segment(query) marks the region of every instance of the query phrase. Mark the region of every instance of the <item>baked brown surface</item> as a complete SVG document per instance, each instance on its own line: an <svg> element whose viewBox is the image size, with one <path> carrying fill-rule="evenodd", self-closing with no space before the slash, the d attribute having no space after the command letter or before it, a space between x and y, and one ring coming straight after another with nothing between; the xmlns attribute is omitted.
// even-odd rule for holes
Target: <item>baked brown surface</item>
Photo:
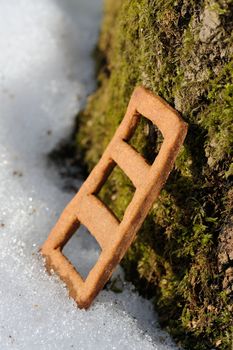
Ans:
<svg viewBox="0 0 233 350"><path fill-rule="evenodd" d="M176 111L161 98L142 87L136 87L131 97L125 116L122 121L98 163L92 171L75 196L64 210L41 249L41 253L45 257L47 268L54 270L67 285L70 294L81 308L88 308L96 296L111 276L115 267L120 261L133 241L149 210L159 193L173 167L175 159L187 133L187 126ZM79 227L82 222L96 239L101 247L102 251L98 260L84 281L69 261L62 253L62 249L67 242ZM133 199L127 208L121 223L96 195L99 191L116 165L118 165L132 181L136 189ZM158 127L164 138L160 151L153 164L149 165L143 157L127 143L133 135L141 114Z"/></svg>

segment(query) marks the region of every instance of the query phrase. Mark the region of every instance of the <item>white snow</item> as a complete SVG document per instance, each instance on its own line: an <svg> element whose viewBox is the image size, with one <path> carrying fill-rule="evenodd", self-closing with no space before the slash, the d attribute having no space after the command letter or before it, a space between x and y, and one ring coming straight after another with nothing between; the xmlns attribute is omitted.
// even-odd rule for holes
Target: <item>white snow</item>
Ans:
<svg viewBox="0 0 233 350"><path fill-rule="evenodd" d="M73 301L69 299L64 284L55 276L48 276L38 251L65 205L70 199L72 194L64 192L59 184L57 172L47 164L47 155L71 129L75 113L82 107L88 93L94 88L93 75L93 64L90 54L97 39L98 29L102 8L101 0L0 0L0 191L0 349L33 349L102 349L153 349L170 350L176 348L167 335L159 329L151 303L138 296L130 284L124 283L124 292L117 294L106 290L102 291L89 311L79 310ZM67 248L67 252L84 275L97 259L98 253L96 246L91 244L89 237L82 237L83 230Z"/></svg>

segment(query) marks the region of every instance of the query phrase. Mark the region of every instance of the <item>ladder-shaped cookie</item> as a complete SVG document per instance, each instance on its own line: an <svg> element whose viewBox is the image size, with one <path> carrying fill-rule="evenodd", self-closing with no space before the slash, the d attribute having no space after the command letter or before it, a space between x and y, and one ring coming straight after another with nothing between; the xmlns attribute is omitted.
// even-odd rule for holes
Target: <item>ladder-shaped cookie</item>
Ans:
<svg viewBox="0 0 233 350"><path fill-rule="evenodd" d="M179 149L183 142L187 131L187 126L182 120L176 111L167 104L164 100L142 87L136 87L132 95L125 116L98 163L92 171L75 196L67 206L41 249L41 253L45 257L48 269L53 269L68 286L70 294L81 308L88 308L95 297L110 277L114 269L126 252L165 182L172 168ZM85 280L79 274L68 259L62 253L62 249L80 225L84 225L96 239L101 247L102 251L97 262L90 272ZM116 165L118 165L130 179L135 186L136 190L132 200L128 206L121 223L97 196L101 188ZM159 152L153 164L149 165L143 157L127 143L133 135L138 123L141 114L158 127L164 138Z"/></svg>

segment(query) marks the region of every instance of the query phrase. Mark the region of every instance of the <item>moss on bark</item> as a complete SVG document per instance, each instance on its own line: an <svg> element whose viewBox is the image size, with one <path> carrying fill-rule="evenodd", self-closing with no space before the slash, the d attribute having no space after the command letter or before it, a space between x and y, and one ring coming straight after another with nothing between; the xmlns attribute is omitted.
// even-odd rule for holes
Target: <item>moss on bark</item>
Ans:
<svg viewBox="0 0 233 350"><path fill-rule="evenodd" d="M226 226L232 243L232 226L230 222L232 203L231 179L233 174L232 155L233 133L233 95L232 0L129 0L106 0L104 18L97 51L98 65L98 89L89 99L87 105L78 118L79 126L76 139L78 152L82 152L85 164L91 170L100 157L122 119L132 91L136 84L142 84L164 98L180 112L189 125L189 131L183 148L179 155L174 169L158 200L154 205L136 239L123 261L127 277L133 282L143 294L153 298L160 317L161 324L167 328L178 342L188 349L231 348L233 327L232 312L232 280L229 271L233 266L233 258L228 254L222 263L219 245ZM102 197L121 218L134 188L121 172L115 171L102 191ZM142 121L132 143L150 162L156 156L161 142L161 136L156 129Z"/></svg>

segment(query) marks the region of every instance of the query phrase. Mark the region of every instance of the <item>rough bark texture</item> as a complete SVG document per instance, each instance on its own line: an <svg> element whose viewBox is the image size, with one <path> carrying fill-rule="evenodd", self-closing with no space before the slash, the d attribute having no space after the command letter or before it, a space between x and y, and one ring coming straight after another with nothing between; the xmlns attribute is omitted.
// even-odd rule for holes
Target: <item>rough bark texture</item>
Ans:
<svg viewBox="0 0 233 350"><path fill-rule="evenodd" d="M85 163L90 170L97 162L123 117L130 96L135 85L142 84L163 97L180 112L189 125L189 132L184 146L176 162L176 166L158 200L154 205L137 238L123 262L127 276L145 296L154 297L155 306L159 313L161 324L167 328L178 342L188 349L230 349L232 344L233 321L232 317L233 247L231 178L233 173L232 156L233 132L233 93L232 0L167 0L106 0L104 18L97 53L98 63L98 89L90 98L84 110L78 117L79 126L76 137L78 152L82 152ZM117 169L110 177L102 191L102 198L121 219L134 190L130 181ZM143 119L132 141L133 146L151 162L157 154L161 141L161 134Z"/></svg>

